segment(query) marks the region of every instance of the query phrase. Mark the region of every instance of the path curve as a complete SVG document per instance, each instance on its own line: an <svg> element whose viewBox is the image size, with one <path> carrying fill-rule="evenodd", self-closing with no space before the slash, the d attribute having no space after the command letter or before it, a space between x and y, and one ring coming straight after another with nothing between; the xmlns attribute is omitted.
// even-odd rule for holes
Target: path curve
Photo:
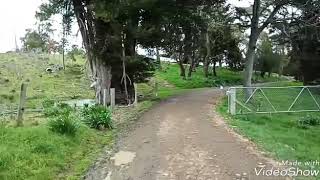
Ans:
<svg viewBox="0 0 320 180"><path fill-rule="evenodd" d="M255 169L263 166L270 167L275 165L274 162L264 157L256 151L254 145L249 141L230 130L215 110L216 105L224 94L223 91L216 89L203 89L190 92L186 94L171 98L160 103L141 117L136 128L119 142L120 161L116 155L111 162L118 161L111 164L111 169L104 179L107 180L212 180L251 179L255 180L272 179L271 177L261 176L255 176ZM93 176L88 179L100 179Z"/></svg>

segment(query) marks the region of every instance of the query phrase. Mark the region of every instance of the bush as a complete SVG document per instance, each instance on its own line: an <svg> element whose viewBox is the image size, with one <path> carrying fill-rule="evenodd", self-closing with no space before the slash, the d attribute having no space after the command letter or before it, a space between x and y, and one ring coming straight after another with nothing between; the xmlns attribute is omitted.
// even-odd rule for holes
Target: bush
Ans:
<svg viewBox="0 0 320 180"><path fill-rule="evenodd" d="M79 123L75 120L75 117L67 113L68 114L62 114L52 119L50 119L48 124L51 131L62 134L70 135L74 136L76 133L79 127Z"/></svg>
<svg viewBox="0 0 320 180"><path fill-rule="evenodd" d="M111 112L110 110L103 106L96 105L96 106L87 107L83 108L81 114L83 122L91 128L100 129L113 129L113 125L112 121Z"/></svg>
<svg viewBox="0 0 320 180"><path fill-rule="evenodd" d="M45 99L42 103L42 107L45 108L49 108L54 106L55 102L54 100L50 99Z"/></svg>
<svg viewBox="0 0 320 180"><path fill-rule="evenodd" d="M49 102L46 107L43 103L44 111L44 115L48 117L52 117L61 115L63 114L70 115L70 114L72 110L72 109L69 105L62 103L58 103L56 106L52 105L53 106L49 105L48 106Z"/></svg>
<svg viewBox="0 0 320 180"><path fill-rule="evenodd" d="M303 117L298 120L298 127L302 128L306 128L305 129L310 127L311 126L315 126L320 125L320 118L315 116L308 115L304 117Z"/></svg>

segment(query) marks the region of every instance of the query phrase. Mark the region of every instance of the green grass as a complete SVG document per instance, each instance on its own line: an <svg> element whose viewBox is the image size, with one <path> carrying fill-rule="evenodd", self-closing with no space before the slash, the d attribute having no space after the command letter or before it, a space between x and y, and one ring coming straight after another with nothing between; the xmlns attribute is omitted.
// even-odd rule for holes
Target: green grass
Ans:
<svg viewBox="0 0 320 180"><path fill-rule="evenodd" d="M237 131L254 142L264 151L268 152L270 156L279 160L284 160L306 162L311 161L320 160L320 126L308 126L308 128L301 128L297 122L308 115L311 115L320 118L320 113L290 113L268 114L253 114L232 116L227 113L227 101L225 98L217 110L226 118L228 123ZM287 90L287 89L282 92L273 93L270 97L271 102L275 103L275 106L283 106L290 103L297 90ZM309 107L313 106L313 103L307 99L301 102L296 108ZM313 168L320 170L320 166L310 167L312 166L303 166L302 168L310 169ZM289 85L302 85L299 83L290 83ZM287 83L281 83L280 85L288 85Z"/></svg>
<svg viewBox="0 0 320 180"><path fill-rule="evenodd" d="M154 81L147 83L138 84L139 91L144 97L143 101L139 102L138 106L127 108L116 108L112 115L116 125L116 129L112 131L97 131L89 128L84 125L78 130L75 136L70 136L62 135L50 131L48 125L48 119L42 115L37 113L26 113L24 116L24 127L14 128L15 123L11 118L0 119L0 140L1 144L0 149L0 179L10 180L29 179L72 179L80 179L94 162L105 146L112 148L113 142L118 131L126 129L130 123L134 123L142 113L151 108L155 103L168 97L186 91L171 85L162 79L158 79L159 86L158 93L158 97L156 97L153 89ZM30 54L20 54L11 53L7 54L0 54L0 81L1 85L0 90L0 111L5 107L13 106L15 109L19 99L19 89L22 82L28 82L26 109L42 108L42 101L50 99L57 101L73 99L94 98L94 94L93 90L89 89L89 80L86 78L84 68L84 61L80 59L76 62L67 61L67 66L66 70L51 74L44 71L51 64L61 64L59 56L49 55L42 56Z"/></svg>
<svg viewBox="0 0 320 180"><path fill-rule="evenodd" d="M0 81L1 84L0 89L0 105L10 105L15 107L18 104L20 87L22 82L28 83L26 108L33 109L41 108L41 102L47 98L53 98L57 100L64 100L94 97L94 92L89 87L89 82L84 73L84 60L80 59L75 62L66 59L66 70L51 74L46 72L46 68L50 66L50 64L61 64L61 57L54 55L41 55L25 54L7 53L5 54L0 54L0 74L1 72Z"/></svg>
<svg viewBox="0 0 320 180"><path fill-rule="evenodd" d="M157 72L155 77L148 83L142 83L138 85L139 93L142 97L139 102L138 106L127 108L116 108L112 115L116 125L116 129L112 131L103 132L90 129L83 125L74 137L61 135L51 132L47 126L47 119L39 114L33 113L31 114L27 113L24 117L24 127L16 128L11 125L15 122L0 126L0 179L44 179L80 179L99 154L104 146L108 146L111 148L114 138L118 131L127 128L129 124L134 123L142 113L148 110L157 102L172 96L188 91L193 88L198 88L232 84L241 84L241 72L234 72L224 69L218 69L218 78L204 78L201 69L198 69L189 80L182 80L179 76L179 70L177 65L169 65L166 71ZM52 74L45 72L46 67L50 64L61 64L61 59L57 56L41 56L29 54L18 54L10 53L8 54L0 54L0 81L1 85L0 90L0 111L3 106L12 106L16 107L18 100L20 84L23 82L28 82L27 101L27 109L32 108L40 108L43 101L47 99L62 100L90 98L94 98L94 92L89 87L89 80L86 78L84 68L84 61L80 59L76 62L67 61L67 70ZM158 97L155 96L154 85L156 80L158 84ZM270 78L263 81L268 81L279 80Z"/></svg>
<svg viewBox="0 0 320 180"><path fill-rule="evenodd" d="M217 77L211 76L207 77L209 78L204 77L203 71L201 67L197 68L195 73L193 71L192 77L185 80L182 79L179 75L180 70L178 65L176 64L171 64L169 65L165 63L163 63L164 69L163 67L164 70L156 72L156 76L158 79L162 79L168 82L178 88L186 89L197 88L210 87L214 87L222 85L224 86L231 85L238 85L242 84L242 72L238 72L229 70L225 68L217 68ZM270 77L262 78L259 76L254 76L254 82L258 83L259 82L271 82L283 80L283 79L275 77Z"/></svg>
<svg viewBox="0 0 320 180"><path fill-rule="evenodd" d="M1 144L0 149L0 179L16 180L21 179L55 179L59 178L64 179L80 179L81 177L104 146L112 144L113 138L113 132L99 132L82 126L75 136L64 136L52 132L44 125L37 126L18 128L0 126L0 140Z"/></svg>

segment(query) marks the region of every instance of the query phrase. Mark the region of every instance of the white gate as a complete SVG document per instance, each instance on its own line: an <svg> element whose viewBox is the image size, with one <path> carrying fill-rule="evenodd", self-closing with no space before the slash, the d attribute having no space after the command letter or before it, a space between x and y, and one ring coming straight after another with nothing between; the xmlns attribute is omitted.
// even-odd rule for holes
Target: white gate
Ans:
<svg viewBox="0 0 320 180"><path fill-rule="evenodd" d="M292 86L288 87L233 87L229 88L227 92L228 100L228 110L230 114L234 115L239 114L262 113L278 113L301 112L320 112L320 86Z"/></svg>

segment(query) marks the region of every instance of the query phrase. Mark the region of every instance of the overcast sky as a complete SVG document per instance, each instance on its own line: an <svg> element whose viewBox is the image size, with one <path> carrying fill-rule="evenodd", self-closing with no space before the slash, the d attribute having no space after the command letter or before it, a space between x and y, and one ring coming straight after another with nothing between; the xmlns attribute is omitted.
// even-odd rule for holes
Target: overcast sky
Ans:
<svg viewBox="0 0 320 180"><path fill-rule="evenodd" d="M15 48L15 36L17 37L17 41L19 46L21 46L20 38L25 34L25 29L30 28L34 28L36 21L35 17L35 13L43 0L11 0L9 1L1 0L0 13L0 53L16 49ZM228 0L228 2L237 6L244 6L242 7L249 6L248 1L251 2L252 0ZM59 23L58 22L56 26L57 27ZM58 27L55 29L59 29ZM80 42L76 43L77 44Z"/></svg>
<svg viewBox="0 0 320 180"><path fill-rule="evenodd" d="M32 28L36 22L34 17L36 11L38 7L41 3L41 0L11 0L9 1L1 0L0 11L0 52L4 52L6 51L13 50L15 46L15 35L16 33L18 43L20 43L20 39L24 34L26 28Z"/></svg>

